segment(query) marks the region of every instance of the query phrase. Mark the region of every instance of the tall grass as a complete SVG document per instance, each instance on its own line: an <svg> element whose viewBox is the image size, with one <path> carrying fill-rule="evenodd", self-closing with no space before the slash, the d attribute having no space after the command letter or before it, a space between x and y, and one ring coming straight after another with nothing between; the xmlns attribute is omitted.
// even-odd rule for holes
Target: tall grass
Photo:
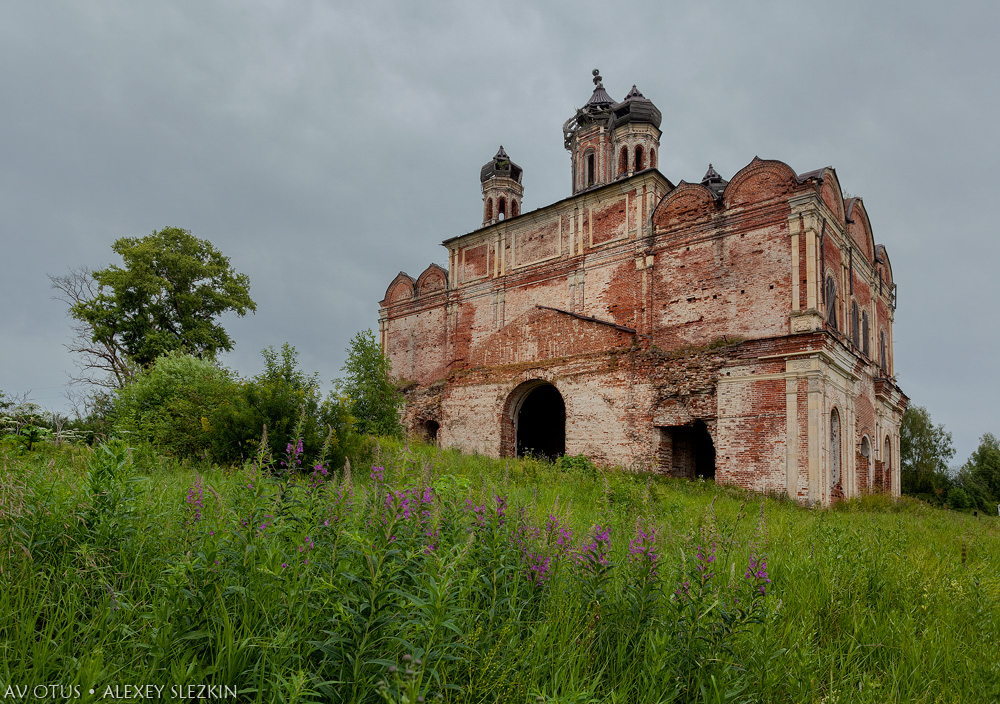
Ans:
<svg viewBox="0 0 1000 704"><path fill-rule="evenodd" d="M165 461L147 447L47 448L27 457L0 456L0 695L9 687L76 686L82 701L101 699L109 686L164 684L163 698L181 698L171 687L207 685L236 687L240 701L653 702L684 701L964 702L1000 700L1000 521L929 509L920 503L871 497L819 511L709 483L600 472L585 462L504 461L385 441L374 466L344 471L320 466L273 476L257 467L231 470ZM297 467L294 447L285 464Z"/></svg>

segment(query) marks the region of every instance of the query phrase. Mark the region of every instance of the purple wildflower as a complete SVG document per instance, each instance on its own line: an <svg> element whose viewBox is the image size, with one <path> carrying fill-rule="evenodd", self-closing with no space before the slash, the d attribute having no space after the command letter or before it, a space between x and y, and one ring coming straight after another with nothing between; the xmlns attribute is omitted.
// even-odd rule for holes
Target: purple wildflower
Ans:
<svg viewBox="0 0 1000 704"><path fill-rule="evenodd" d="M191 515L188 524L194 524L200 520L203 507L203 490L202 481L200 475L196 475L196 479L194 485L189 488L188 494L186 499Z"/></svg>

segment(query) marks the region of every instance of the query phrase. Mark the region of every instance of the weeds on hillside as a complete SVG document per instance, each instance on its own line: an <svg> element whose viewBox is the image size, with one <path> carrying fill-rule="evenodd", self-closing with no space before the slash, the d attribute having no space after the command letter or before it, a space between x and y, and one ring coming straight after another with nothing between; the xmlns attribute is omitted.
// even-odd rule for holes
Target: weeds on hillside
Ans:
<svg viewBox="0 0 1000 704"><path fill-rule="evenodd" d="M137 678L160 684L226 684L238 687L241 700L370 702L617 701L633 702L844 699L874 701L911 699L946 675L957 698L992 697L998 658L957 659L970 642L988 650L999 625L995 608L1000 583L988 568L998 536L966 531L953 540L954 568L934 567L928 541L913 542L907 534L921 517L905 513L809 512L787 504L758 505L732 489L604 475L580 467L565 471L534 461L501 464L408 446L384 447L371 469L300 464L301 450L294 442L276 464L263 454L241 471L227 473L159 468L160 477L144 470L145 457L121 444L104 445L73 469L44 458L0 477L7 544L0 561L5 587L0 594L0 685L75 681L83 691Z"/></svg>

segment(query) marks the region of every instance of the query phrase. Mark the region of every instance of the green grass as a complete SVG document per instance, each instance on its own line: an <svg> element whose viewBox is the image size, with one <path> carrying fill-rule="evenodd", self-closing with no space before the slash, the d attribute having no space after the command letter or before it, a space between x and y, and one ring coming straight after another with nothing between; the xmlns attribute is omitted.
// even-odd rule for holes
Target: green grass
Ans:
<svg viewBox="0 0 1000 704"><path fill-rule="evenodd" d="M226 470L160 459L151 449L47 447L27 456L0 453L0 698L9 687L76 686L82 702L99 700L107 687L148 684L170 687L213 684L238 688L238 701L367 701L528 702L981 702L1000 700L1000 521L874 496L821 511L708 483L599 472L584 462L505 461L383 441L377 463L385 468L384 487L370 479L370 467L355 467L351 480L333 472L317 487L307 473L288 482L251 469ZM655 530L655 564L629 554L638 527ZM572 532L571 548L559 549L546 531L550 514ZM386 490L434 488L423 503L420 494L385 501ZM767 579L745 576L750 556L766 560ZM547 577L539 584L530 569L548 557ZM611 546L593 542L597 525L609 532ZM502 517L494 497L506 498Z"/></svg>

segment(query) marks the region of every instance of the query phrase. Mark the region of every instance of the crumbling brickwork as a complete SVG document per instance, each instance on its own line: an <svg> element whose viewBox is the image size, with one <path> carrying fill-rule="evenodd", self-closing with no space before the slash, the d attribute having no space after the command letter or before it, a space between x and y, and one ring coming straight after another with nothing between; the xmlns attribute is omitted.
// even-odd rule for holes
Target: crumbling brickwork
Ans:
<svg viewBox="0 0 1000 704"><path fill-rule="evenodd" d="M908 400L893 378L892 329L896 293L886 248L875 245L867 212L861 198L844 198L833 168L798 174L782 162L756 159L726 181L711 167L700 183L672 183L654 167L659 146L659 111L634 88L621 104L609 99L597 75L595 93L563 130L573 163L573 196L533 211L497 211L498 201L521 204L521 170L502 149L482 170L485 218L481 229L445 241L449 266L431 265L417 280L401 272L390 284L380 308L380 338L396 375L406 383L406 427L442 444L500 457L525 452L583 454L605 464L688 477L707 476L754 490L785 493L799 501L825 503L871 491L899 492L899 425Z"/></svg>

